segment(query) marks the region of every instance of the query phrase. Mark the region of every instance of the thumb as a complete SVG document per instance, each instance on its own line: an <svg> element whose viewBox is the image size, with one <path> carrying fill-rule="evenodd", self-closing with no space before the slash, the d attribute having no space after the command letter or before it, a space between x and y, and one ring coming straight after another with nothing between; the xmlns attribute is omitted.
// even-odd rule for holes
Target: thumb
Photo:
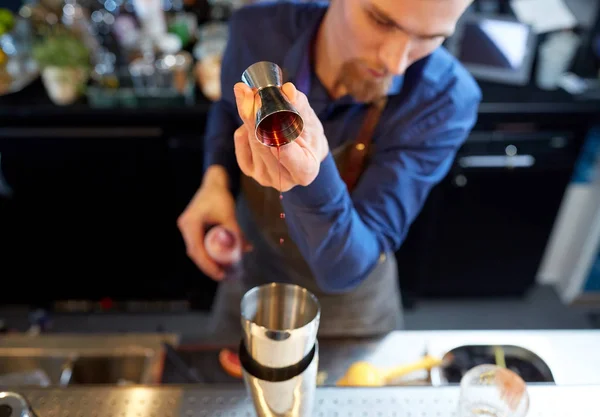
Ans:
<svg viewBox="0 0 600 417"><path fill-rule="evenodd" d="M303 114L310 109L308 99L304 93L296 88L295 85L290 82L286 82L282 87L283 92L292 104L299 111Z"/></svg>
<svg viewBox="0 0 600 417"><path fill-rule="evenodd" d="M297 100L298 96L298 91L293 83L289 82L286 82L282 87L283 92L290 101L291 102L295 104Z"/></svg>
<svg viewBox="0 0 600 417"><path fill-rule="evenodd" d="M234 92L238 113L243 122L249 126L254 126L253 114L254 116L254 93L252 89L248 86L241 82L239 82L234 85Z"/></svg>

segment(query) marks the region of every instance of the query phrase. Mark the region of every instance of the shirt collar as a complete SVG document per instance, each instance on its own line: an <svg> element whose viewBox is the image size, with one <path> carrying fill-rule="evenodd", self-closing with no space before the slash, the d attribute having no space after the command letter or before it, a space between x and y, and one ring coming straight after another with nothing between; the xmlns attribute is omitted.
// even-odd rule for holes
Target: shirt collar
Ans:
<svg viewBox="0 0 600 417"><path fill-rule="evenodd" d="M398 75L393 78L393 79L390 87L388 91L388 96L395 95L399 94L401 92L404 81L404 76L402 75Z"/></svg>
<svg viewBox="0 0 600 417"><path fill-rule="evenodd" d="M303 31L289 50L284 58L283 65L284 77L284 81L289 81L294 83L297 89L301 91L308 96L311 89L311 68L310 57L312 42L315 35L325 13L325 8L321 14L319 14L318 18ZM400 93L403 85L404 79L403 75L398 75L393 78L390 88L387 95L396 95Z"/></svg>
<svg viewBox="0 0 600 417"><path fill-rule="evenodd" d="M297 89L308 95L311 85L311 78L310 55L312 41L321 22L325 12L323 9L316 20L306 27L289 50L284 58L283 64L284 80L289 81L294 83Z"/></svg>

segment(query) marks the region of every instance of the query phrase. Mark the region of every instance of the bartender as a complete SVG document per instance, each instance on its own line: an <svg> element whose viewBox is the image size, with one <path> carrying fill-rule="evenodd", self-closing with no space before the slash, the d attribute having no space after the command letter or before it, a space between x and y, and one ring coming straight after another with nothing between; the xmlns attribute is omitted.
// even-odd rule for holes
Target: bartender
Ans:
<svg viewBox="0 0 600 417"><path fill-rule="evenodd" d="M331 0L329 4L279 2L251 5L237 10L230 20L229 42L222 60L222 98L211 107L205 137L206 171L199 189L177 222L190 258L211 278L220 282L213 308L214 326L219 334L240 339L240 299L249 288L274 281L297 284L316 294L322 306L320 336L377 336L402 327L402 312L395 255L433 186L445 177L458 150L475 124L481 95L475 80L441 45L453 32L457 21L472 1L468 0ZM245 69L257 61L271 61L282 67L286 82L282 90L304 118L304 131L297 140L280 148L281 170L281 198L277 148L263 146L254 134L253 91L239 80ZM225 279L225 271L207 255L204 240L206 228L215 224L223 225L252 246L244 255L242 279Z"/></svg>

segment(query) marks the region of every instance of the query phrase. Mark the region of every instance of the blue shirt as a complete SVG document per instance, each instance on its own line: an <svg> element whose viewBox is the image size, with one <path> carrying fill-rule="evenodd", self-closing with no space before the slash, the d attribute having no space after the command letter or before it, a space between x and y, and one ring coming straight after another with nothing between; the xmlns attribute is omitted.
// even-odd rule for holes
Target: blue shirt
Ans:
<svg viewBox="0 0 600 417"><path fill-rule="evenodd" d="M373 136L374 153L351 195L338 171L331 153L323 160L317 178L308 187L297 186L284 194L283 203L290 235L310 266L321 290L333 293L351 290L363 281L378 261L380 254L398 250L410 226L420 211L432 187L445 177L459 148L466 139L476 120L481 93L473 77L441 46L427 57L413 64L403 76L395 77L388 95L388 102ZM278 2L248 6L238 10L230 19L229 41L222 62L222 99L211 107L205 138L206 166L219 163L227 169L233 182L240 176L234 152L233 133L241 124L235 105L233 87L247 67L258 61L271 61L283 67L285 77L308 96L309 101L322 123L331 150L354 138L362 121L366 106L348 97L332 100L312 70L309 57L310 44L328 6L320 4Z"/></svg>

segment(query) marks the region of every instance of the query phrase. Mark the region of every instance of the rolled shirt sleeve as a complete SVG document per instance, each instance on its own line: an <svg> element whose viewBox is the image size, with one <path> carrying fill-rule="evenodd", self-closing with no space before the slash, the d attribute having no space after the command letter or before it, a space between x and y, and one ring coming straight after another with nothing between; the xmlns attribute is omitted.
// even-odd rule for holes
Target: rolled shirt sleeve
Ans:
<svg viewBox="0 0 600 417"><path fill-rule="evenodd" d="M476 121L480 95L478 89L468 97L450 92L431 106L425 106L409 125L397 124L382 130L377 141L377 149L351 196L337 169L331 153L321 164L320 171L314 182L305 187L297 186L285 194L283 202L290 234L309 264L320 287L325 291L333 293L352 290L364 280L376 264L381 254L398 250L412 223L420 211L431 189L446 176L458 150L465 140Z"/></svg>

